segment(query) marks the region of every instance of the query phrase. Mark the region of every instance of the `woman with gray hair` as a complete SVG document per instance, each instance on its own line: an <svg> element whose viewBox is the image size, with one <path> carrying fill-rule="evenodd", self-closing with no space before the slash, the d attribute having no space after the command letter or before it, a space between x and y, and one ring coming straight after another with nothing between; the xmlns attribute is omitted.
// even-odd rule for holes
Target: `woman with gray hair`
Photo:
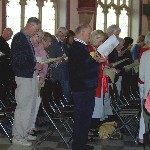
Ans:
<svg viewBox="0 0 150 150"><path fill-rule="evenodd" d="M114 34L116 37L119 37L120 31L121 33L121 30L119 26L114 24L114 25L109 26L106 30L106 33L108 37L109 37Z"/></svg>
<svg viewBox="0 0 150 150"><path fill-rule="evenodd" d="M102 56L100 57L101 61L99 63L99 68L100 70L98 82L98 85L96 89L95 101L95 105L92 117L93 118L92 123L97 124L98 124L99 127L99 123L100 119L102 122L108 114L104 113L104 96L108 91L107 92L108 88L108 84L107 81L106 76L103 75L103 70L105 65L106 67L107 63L107 57L103 58ZM90 45L88 45L89 51L90 49L90 54L94 56L95 53L96 55L97 48L105 42L107 35L101 30L95 30L91 32L90 41Z"/></svg>

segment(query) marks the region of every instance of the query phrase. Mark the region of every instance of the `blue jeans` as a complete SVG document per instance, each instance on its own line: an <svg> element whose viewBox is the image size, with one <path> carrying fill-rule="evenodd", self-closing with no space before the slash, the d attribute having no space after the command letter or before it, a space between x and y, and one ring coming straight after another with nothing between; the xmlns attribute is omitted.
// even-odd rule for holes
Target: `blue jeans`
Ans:
<svg viewBox="0 0 150 150"><path fill-rule="evenodd" d="M90 128L92 116L95 104L95 90L90 90L92 91L78 92L72 92L73 99L74 103L74 122L73 137L72 150L83 150L85 145L86 145L88 138L88 133Z"/></svg>

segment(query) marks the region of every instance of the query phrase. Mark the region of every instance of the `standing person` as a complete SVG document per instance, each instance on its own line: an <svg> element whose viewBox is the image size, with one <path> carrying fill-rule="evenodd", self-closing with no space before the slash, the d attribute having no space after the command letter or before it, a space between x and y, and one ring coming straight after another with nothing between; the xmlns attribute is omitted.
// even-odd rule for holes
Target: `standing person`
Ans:
<svg viewBox="0 0 150 150"><path fill-rule="evenodd" d="M129 94L130 96L129 89L130 89L133 91L131 91L135 96L135 90L134 92L131 87L132 85L132 79L133 81L132 76L132 70L126 70L128 71L124 71L122 74L122 81L121 85L122 91L124 95L127 99L129 98L130 100ZM128 65L132 63L133 63L133 61L131 53L131 49L133 41L134 40L130 37L125 37L124 39L125 43L124 41L124 46L121 51L122 53L122 57L124 58L128 58L128 62L127 62L123 65Z"/></svg>
<svg viewBox="0 0 150 150"><path fill-rule="evenodd" d="M95 60L90 56L90 52L87 44L89 41L90 36L91 32L91 28L90 26L86 24L82 24L77 27L75 31L76 35L76 38L75 38L73 43L68 52L68 62L70 85L71 87L74 104L74 122L73 137L72 150L83 150L87 148L86 144L88 139L88 133L90 128L92 116L94 108L95 102L95 90L97 86L98 80L99 71L98 66ZM98 61L99 61L98 58L94 58ZM88 148L93 150L93 147Z"/></svg>
<svg viewBox="0 0 150 150"><path fill-rule="evenodd" d="M139 56L141 48L145 45L144 41L145 37L145 35L140 35L137 40L136 43L136 45L135 43L131 49L131 53L133 61L138 61ZM134 70L133 68L132 71L132 89L136 90L134 91L139 91L138 80L139 75L138 70L139 69Z"/></svg>
<svg viewBox="0 0 150 150"><path fill-rule="evenodd" d="M65 39L64 44L67 50L68 49L71 47L71 46L74 40L75 33L71 30L68 30L67 38Z"/></svg>
<svg viewBox="0 0 150 150"><path fill-rule="evenodd" d="M39 34L34 35L31 39L31 41L34 47L35 53L36 58L40 58L41 60L45 60L49 58L48 54L45 49L50 45L53 38L51 34L47 32L43 32L41 29L38 33ZM41 97L40 94L41 88L43 88L45 83L47 71L48 71L48 64L43 64L42 66L42 70L40 67L40 71L37 67L36 70L36 72L38 77L37 78L38 96L36 102L35 116L33 121L33 125L32 126L31 131L30 133L32 134L36 134L37 130L38 131L35 127L35 124L36 120L40 105L41 101Z"/></svg>
<svg viewBox="0 0 150 150"><path fill-rule="evenodd" d="M124 39L120 38L118 38L119 43L109 55L108 58L108 60L111 66L112 62L113 63L117 62L125 58L123 56L122 54L122 51L121 51L124 46L124 41L125 43ZM117 69L117 74L115 76L115 83L117 90L118 95L119 97L121 93L121 89L122 75L122 70L125 63L126 62L124 62L116 66L115 67L116 71Z"/></svg>
<svg viewBox="0 0 150 150"><path fill-rule="evenodd" d="M106 110L104 108L104 96L108 91L108 84L107 80L108 80L106 76L103 75L103 71L104 67L108 65L107 62L107 57L101 57L101 62L103 62L99 64L100 73L99 74L98 85L96 89L95 101L95 105L92 117L93 118L92 121L93 125L97 122L98 127L99 125L100 120L104 120L105 118L108 114L108 113L104 113L104 111L106 112ZM96 53L97 49L106 39L106 35L103 31L99 30L95 30L91 32L90 41L90 45L87 46L89 47L91 54L92 52ZM95 118L99 118L98 120ZM109 112L111 110L110 108Z"/></svg>
<svg viewBox="0 0 150 150"><path fill-rule="evenodd" d="M31 43L30 38L36 34L39 30L41 28L41 24L40 20L35 17L30 17L32 18L29 18L25 27L19 32L15 35L12 41L11 46L11 61L13 69L15 73L15 79L17 86L15 93L16 102L17 104L16 109L14 114L13 131L12 129L13 141L12 139L13 144L25 146L31 146L32 144L29 140L36 140L36 136L33 136L29 134L28 133L33 123L34 118L35 110L37 95L37 78L35 70L35 68L41 68L41 65L38 63L36 63L35 55L34 53L34 49Z"/></svg>
<svg viewBox="0 0 150 150"><path fill-rule="evenodd" d="M150 72L150 66L149 68L150 62L150 47L149 50L146 51L142 54L139 67L139 79L143 82L143 86L142 89L143 87L142 98L141 104L142 110L141 117L143 117L144 118L143 120L142 118L143 122L141 122L141 118L140 119L140 123L142 123L143 124L141 127L141 124L140 124L140 128L142 127L141 131L141 133L139 133L139 135L142 134L141 137L142 138L144 133L149 131L149 125L150 117L150 113L147 112L146 109L142 108L144 107L143 104L144 106L144 101L147 97L150 90L150 80L149 76ZM150 38L146 37L145 40L145 42L148 41L146 42L150 41ZM150 148L148 145L147 147L146 145L145 150L149 150ZM141 143L145 142L142 140L144 139L139 139L139 142Z"/></svg>
<svg viewBox="0 0 150 150"><path fill-rule="evenodd" d="M13 77L14 74L13 73L10 63L10 48L8 43L6 42L10 40L13 34L13 32L11 28L5 28L3 31L1 36L0 37L0 53L1 51L4 55L0 57L0 84L1 82L4 83L5 86L7 86L9 82L9 79Z"/></svg>
<svg viewBox="0 0 150 150"><path fill-rule="evenodd" d="M147 79L143 79L143 77L147 78L147 76L148 70L145 70L147 65L146 64L142 62L143 63L140 63L139 71L139 78L138 83L140 95L141 101L141 112L140 121L139 136L139 143L142 143L143 145L143 135L145 132L145 128L146 124L145 119L146 117L147 119L146 114L143 108L143 101L145 97L145 95L143 99L143 94L144 94L146 89L143 87L145 86L150 82L145 82ZM150 32L148 32L145 37L144 41L145 45L140 49L139 56L138 55L139 62L141 61L141 58L142 56L145 52L150 50ZM148 60L147 59L143 59L142 61L146 61L144 62L148 63ZM148 55L149 57L149 53L147 53ZM146 66L143 65L145 64ZM143 73L141 72L144 71ZM146 80L144 81L142 80ZM145 114L145 118L144 116ZM145 74L147 75L144 75Z"/></svg>
<svg viewBox="0 0 150 150"><path fill-rule="evenodd" d="M54 85L59 81L61 85L62 89L64 95L68 102L69 100L70 102L70 90L69 83L68 70L67 61L64 59L61 60L54 65L51 69L51 79ZM66 37L67 37L68 31L65 27L59 27L57 30L55 37L54 35L53 38L51 45L47 48L47 49L50 58L54 58L61 57L66 54L65 51L64 47L63 46L63 42Z"/></svg>
<svg viewBox="0 0 150 150"><path fill-rule="evenodd" d="M136 44L132 47L131 51L132 55L132 59L135 60L137 60L140 52L140 50L144 45L144 43L145 35L140 35L137 40Z"/></svg>

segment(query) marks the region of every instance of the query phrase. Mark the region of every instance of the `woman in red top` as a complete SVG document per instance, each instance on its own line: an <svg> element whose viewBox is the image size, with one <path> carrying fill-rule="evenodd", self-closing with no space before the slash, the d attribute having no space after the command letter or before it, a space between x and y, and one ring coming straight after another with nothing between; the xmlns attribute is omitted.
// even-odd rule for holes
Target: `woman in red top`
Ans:
<svg viewBox="0 0 150 150"><path fill-rule="evenodd" d="M95 107L94 109L92 118L100 118L100 120L104 120L105 118L105 116L109 115L105 112L107 112L105 108L104 97L104 96L108 91L108 81L107 77L103 75L103 70L104 66L105 66L109 65L107 63L107 58L102 57L96 50L97 50L97 47L101 45L106 39L106 35L103 31L99 30L94 30L91 34L90 41L90 45L88 45L88 47L90 50L90 52L91 56L98 55L100 56L101 60L99 66L100 70L98 84L96 91L95 100ZM107 107L108 109L108 106Z"/></svg>

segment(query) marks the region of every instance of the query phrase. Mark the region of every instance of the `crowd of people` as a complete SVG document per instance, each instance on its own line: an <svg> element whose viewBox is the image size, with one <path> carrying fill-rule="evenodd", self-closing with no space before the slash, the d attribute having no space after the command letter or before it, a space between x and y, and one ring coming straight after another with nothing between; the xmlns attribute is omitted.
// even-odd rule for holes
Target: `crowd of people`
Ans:
<svg viewBox="0 0 150 150"><path fill-rule="evenodd" d="M135 45L132 45L134 41L131 37L119 37L121 30L120 26L114 25L109 26L105 32L101 30L92 30L91 26L87 24L80 24L74 31L70 30L65 27L59 27L54 35L44 31L41 28L41 21L35 17L30 17L23 29L14 35L10 47L7 42L12 37L13 33L12 29L8 28L5 28L0 38L0 51L3 55L0 56L0 78L1 84L7 85L11 78L14 77L16 82L15 97L17 105L14 114L14 119L12 132L13 138L12 143L15 144L25 146L31 146L32 144L31 140L36 140L36 136L34 134L37 130L35 125L37 116L42 99L40 93L41 89L44 88L47 79L51 80L52 84L59 82L62 88L63 94L67 103L73 101L74 107L74 118L73 135L72 150L78 150L93 149L93 147L87 146L88 134L93 120L98 118L98 124L113 115L109 91L109 87L112 82L109 77L105 73L105 68L115 68L115 76L114 81L117 91L118 96L120 97L124 94L129 97L129 89L140 91L141 105L141 110L139 137L139 142L143 144L143 135L148 129L149 115L144 107L144 103L150 89L149 70L149 65L150 32L148 32L146 36L142 35L139 36ZM97 50L99 46L101 46L111 35L115 35L119 43L108 56L103 57ZM128 68L124 67L135 62L135 61L139 62L139 70L132 67ZM46 62L50 58L55 59L53 62L49 63ZM113 65L121 60L125 60L117 65ZM44 60L46 63L40 63Z"/></svg>

